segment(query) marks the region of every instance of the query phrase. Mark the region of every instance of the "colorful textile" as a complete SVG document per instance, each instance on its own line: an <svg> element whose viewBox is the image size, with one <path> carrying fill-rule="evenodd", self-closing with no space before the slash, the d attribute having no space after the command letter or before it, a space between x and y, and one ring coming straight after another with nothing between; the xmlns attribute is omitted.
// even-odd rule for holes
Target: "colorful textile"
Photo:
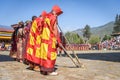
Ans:
<svg viewBox="0 0 120 80"><path fill-rule="evenodd" d="M54 71L54 67L57 56L57 43L60 42L59 32L58 31L56 21L57 23L57 18L51 14L48 14L46 19L45 17L44 23L45 21L42 33L41 41L41 45L40 49L41 53L40 51L41 55L40 56L42 60L41 61L40 63L41 67L41 71L53 72Z"/></svg>
<svg viewBox="0 0 120 80"><path fill-rule="evenodd" d="M23 51L24 45L23 47L24 37L23 28L19 28L17 34L17 59L19 60L23 60Z"/></svg>
<svg viewBox="0 0 120 80"><path fill-rule="evenodd" d="M41 37L41 32L43 23L41 22L43 22L42 18L38 18L34 20L30 29L28 40L26 48L26 59L34 63L39 64L40 62L40 56L39 58L40 51Z"/></svg>
<svg viewBox="0 0 120 80"><path fill-rule="evenodd" d="M15 58L16 58L17 46L16 40L17 40L16 30L15 30L12 35L11 42L11 46L10 55L9 53L10 57Z"/></svg>
<svg viewBox="0 0 120 80"><path fill-rule="evenodd" d="M59 34L57 27L55 24L56 24L56 17L51 14L49 14L48 13L47 18L43 19L39 18L35 19L35 20L32 24L29 35L29 37L26 50L26 56L27 60L31 61L32 62L40 65L41 66L41 70L46 71L53 71L54 69L55 62L57 57L57 47L56 45L58 40L60 43L60 39L57 37L59 37L58 33Z"/></svg>
<svg viewBox="0 0 120 80"><path fill-rule="evenodd" d="M30 22L29 24L24 27L24 32L25 38L23 42L23 48L24 46L23 51L23 57L25 61L26 57L26 48L29 35L31 24Z"/></svg>

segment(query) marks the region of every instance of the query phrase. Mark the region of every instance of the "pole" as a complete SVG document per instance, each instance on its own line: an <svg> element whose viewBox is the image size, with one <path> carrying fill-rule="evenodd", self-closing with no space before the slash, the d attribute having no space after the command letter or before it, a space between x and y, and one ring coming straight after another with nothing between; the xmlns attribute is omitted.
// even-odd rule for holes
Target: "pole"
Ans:
<svg viewBox="0 0 120 80"><path fill-rule="evenodd" d="M58 45L63 49L65 53L72 61L76 66L76 67L80 67L80 66L76 64L76 63L73 59L71 55L67 53L66 49L64 48L62 44Z"/></svg>
<svg viewBox="0 0 120 80"><path fill-rule="evenodd" d="M71 49L73 54L75 57L75 58L79 65L76 64L71 55L67 53L66 49L64 48L62 44L60 45L61 47L65 52L68 56L73 62L76 66L77 67L82 67L82 63L80 62L78 57L74 52L70 46L70 49ZM65 39L68 43L70 45L70 44L66 37L63 35ZM62 30L58 24L59 31L60 30L62 33L63 34Z"/></svg>

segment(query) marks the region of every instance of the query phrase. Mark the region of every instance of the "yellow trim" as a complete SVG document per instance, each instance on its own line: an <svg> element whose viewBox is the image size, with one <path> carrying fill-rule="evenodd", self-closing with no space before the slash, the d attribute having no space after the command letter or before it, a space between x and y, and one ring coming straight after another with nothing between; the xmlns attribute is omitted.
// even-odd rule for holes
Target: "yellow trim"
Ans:
<svg viewBox="0 0 120 80"><path fill-rule="evenodd" d="M32 48L28 48L27 51L28 54L32 55L33 53L33 49Z"/></svg>
<svg viewBox="0 0 120 80"><path fill-rule="evenodd" d="M30 33L30 44L33 45L34 45L34 38Z"/></svg>
<svg viewBox="0 0 120 80"><path fill-rule="evenodd" d="M39 52L40 56L38 56L42 59L43 59L47 60L47 56L48 48L48 44L42 43L40 49L40 54Z"/></svg>
<svg viewBox="0 0 120 80"><path fill-rule="evenodd" d="M36 33L37 23L35 20L32 25L32 30L35 34Z"/></svg>
<svg viewBox="0 0 120 80"><path fill-rule="evenodd" d="M43 28L42 36L42 40L43 39L49 40L50 34L50 32L48 28Z"/></svg>
<svg viewBox="0 0 120 80"><path fill-rule="evenodd" d="M52 38L52 48L56 48L56 38Z"/></svg>
<svg viewBox="0 0 120 80"><path fill-rule="evenodd" d="M0 36L0 39L11 39L11 37L9 36Z"/></svg>
<svg viewBox="0 0 120 80"><path fill-rule="evenodd" d="M14 32L0 32L0 34L12 34Z"/></svg>
<svg viewBox="0 0 120 80"><path fill-rule="evenodd" d="M36 39L36 44L40 44L41 42L41 35L38 35Z"/></svg>
<svg viewBox="0 0 120 80"><path fill-rule="evenodd" d="M36 51L36 55L35 56L39 58L40 58L40 48L37 48Z"/></svg>
<svg viewBox="0 0 120 80"><path fill-rule="evenodd" d="M51 60L55 60L57 56L57 53L55 52L51 52Z"/></svg>
<svg viewBox="0 0 120 80"><path fill-rule="evenodd" d="M50 26L50 19L49 18L45 18L45 22Z"/></svg>

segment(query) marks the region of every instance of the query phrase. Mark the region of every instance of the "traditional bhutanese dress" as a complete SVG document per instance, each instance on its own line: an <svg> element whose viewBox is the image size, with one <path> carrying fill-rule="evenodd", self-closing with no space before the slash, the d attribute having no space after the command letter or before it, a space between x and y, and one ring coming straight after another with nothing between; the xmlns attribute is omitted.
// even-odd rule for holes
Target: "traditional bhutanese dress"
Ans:
<svg viewBox="0 0 120 80"><path fill-rule="evenodd" d="M54 71L54 67L57 55L57 45L56 47L57 42L61 41L60 40L59 37L58 33L59 34L57 27L55 23L56 23L56 17L51 14L50 14L43 20L42 20L39 18L38 18L33 22L31 27L28 41L26 51L26 59L32 62L40 65L41 66L41 70L44 71L50 72Z"/></svg>
<svg viewBox="0 0 120 80"><path fill-rule="evenodd" d="M17 31L15 29L14 31L11 38L11 46L10 55L9 53L10 57L15 58L16 58L17 46L16 39L17 41L17 33L16 35Z"/></svg>
<svg viewBox="0 0 120 80"><path fill-rule="evenodd" d="M26 48L26 59L31 62L36 64L40 64L40 53L41 55L40 51L41 39L41 32L43 23L43 19L42 18L38 18L34 20L30 29L28 40Z"/></svg>
<svg viewBox="0 0 120 80"><path fill-rule="evenodd" d="M23 48L24 46L23 51L23 57L25 61L26 57L26 48L28 40L30 30L31 24L28 24L28 25L24 27L24 31L25 39L24 37Z"/></svg>
<svg viewBox="0 0 120 80"><path fill-rule="evenodd" d="M41 40L40 53L42 54L38 55L41 59L40 62L41 67L41 71L52 72L54 71L54 67L57 56L57 43L61 42L60 41L60 37L57 26L56 21L57 23L57 18L51 14L48 14L47 17L46 19L45 17L43 29L42 31Z"/></svg>
<svg viewBox="0 0 120 80"><path fill-rule="evenodd" d="M17 34L17 59L19 60L23 60L23 47L24 49L23 45L24 41L24 37L23 28L19 28Z"/></svg>

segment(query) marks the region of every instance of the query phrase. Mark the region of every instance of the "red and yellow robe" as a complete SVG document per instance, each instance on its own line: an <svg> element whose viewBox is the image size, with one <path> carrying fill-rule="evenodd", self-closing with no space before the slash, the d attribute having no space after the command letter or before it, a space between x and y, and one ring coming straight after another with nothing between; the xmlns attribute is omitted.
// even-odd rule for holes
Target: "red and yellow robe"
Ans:
<svg viewBox="0 0 120 80"><path fill-rule="evenodd" d="M40 63L40 59L39 54L40 56L40 51L41 37L41 32L43 23L43 19L42 18L38 18L34 20L30 29L28 40L26 48L26 53L25 57L27 60L32 62L38 64Z"/></svg>
<svg viewBox="0 0 120 80"><path fill-rule="evenodd" d="M59 40L60 43L58 28L57 30L56 21L56 17L51 14L48 14L46 18L45 19L41 21L40 19L36 19L33 23L30 31L29 40L28 40L26 52L27 52L27 57L26 55L27 60L31 61L31 62L39 64L41 66L41 70L44 71L53 71L54 69L55 62L57 57L57 47L56 45Z"/></svg>
<svg viewBox="0 0 120 80"><path fill-rule="evenodd" d="M41 70L44 71L48 71L49 72L54 71L54 67L57 56L57 45L56 45L59 41L60 43L60 37L56 22L57 22L57 18L53 15L52 14L48 14L47 17L48 18L45 18L44 22L44 26L42 31L41 42L40 53L42 54L40 56L41 60L40 64L41 66Z"/></svg>

